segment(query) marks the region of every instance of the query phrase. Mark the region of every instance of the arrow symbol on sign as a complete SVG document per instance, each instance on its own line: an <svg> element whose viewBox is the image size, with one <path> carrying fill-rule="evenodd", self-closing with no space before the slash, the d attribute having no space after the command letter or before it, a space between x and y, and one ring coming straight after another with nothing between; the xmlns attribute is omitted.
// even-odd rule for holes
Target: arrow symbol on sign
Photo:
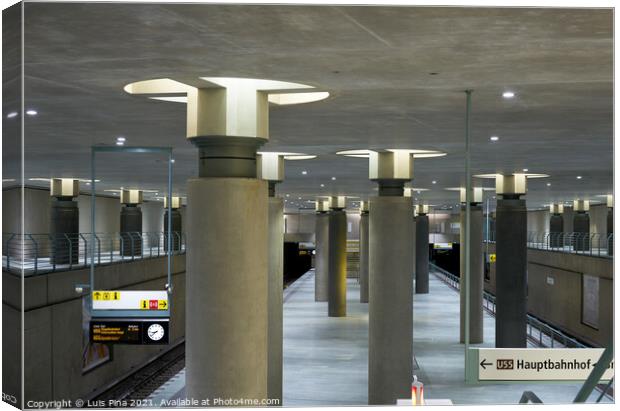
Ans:
<svg viewBox="0 0 620 411"><path fill-rule="evenodd" d="M494 364L492 363L488 363L487 364L486 359L483 359L481 363L480 364L481 367L486 370L486 366L489 366Z"/></svg>

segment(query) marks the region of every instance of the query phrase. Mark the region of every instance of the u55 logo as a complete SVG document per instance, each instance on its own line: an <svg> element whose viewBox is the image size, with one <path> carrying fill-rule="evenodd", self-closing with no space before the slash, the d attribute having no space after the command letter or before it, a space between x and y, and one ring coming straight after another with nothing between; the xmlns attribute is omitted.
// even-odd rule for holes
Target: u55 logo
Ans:
<svg viewBox="0 0 620 411"><path fill-rule="evenodd" d="M497 359L496 362L496 368L499 370L513 370L514 368L514 360L512 359Z"/></svg>

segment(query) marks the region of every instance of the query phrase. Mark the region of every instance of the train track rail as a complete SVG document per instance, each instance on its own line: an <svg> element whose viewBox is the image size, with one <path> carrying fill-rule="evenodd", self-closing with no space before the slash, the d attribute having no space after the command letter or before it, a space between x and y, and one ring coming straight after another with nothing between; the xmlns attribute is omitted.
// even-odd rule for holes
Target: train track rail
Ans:
<svg viewBox="0 0 620 411"><path fill-rule="evenodd" d="M132 402L144 400L152 393L185 367L185 341L181 342L161 354L128 375L113 383L101 392L96 394L89 402L91 404L106 404L106 407L114 407L116 403L118 407L125 407L127 402Z"/></svg>

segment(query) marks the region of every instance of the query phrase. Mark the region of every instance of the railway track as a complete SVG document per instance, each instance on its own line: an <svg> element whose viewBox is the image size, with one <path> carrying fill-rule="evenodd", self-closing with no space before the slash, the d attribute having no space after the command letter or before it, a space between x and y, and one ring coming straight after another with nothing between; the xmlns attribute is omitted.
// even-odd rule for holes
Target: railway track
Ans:
<svg viewBox="0 0 620 411"><path fill-rule="evenodd" d="M89 402L98 408L103 403L108 407L114 407L116 403L118 407L126 407L128 402L133 403L138 402L147 398L152 393L185 367L185 342L183 341L150 361L127 376L114 383L103 391L95 395Z"/></svg>

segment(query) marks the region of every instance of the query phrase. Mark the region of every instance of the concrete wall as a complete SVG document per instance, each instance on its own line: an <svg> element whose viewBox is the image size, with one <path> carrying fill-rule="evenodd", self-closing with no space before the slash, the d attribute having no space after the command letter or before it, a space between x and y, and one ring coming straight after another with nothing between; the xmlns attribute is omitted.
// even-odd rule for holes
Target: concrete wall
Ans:
<svg viewBox="0 0 620 411"><path fill-rule="evenodd" d="M528 249L528 312L592 345L603 346L607 345L613 332L613 260L611 259L532 249ZM598 306L599 324L597 328L584 324L582 320L583 299L582 292L583 288L582 284L584 275L597 277L599 282ZM495 264L491 263L490 280L485 281L485 290L495 295ZM489 253L495 253L495 244L489 244Z"/></svg>
<svg viewBox="0 0 620 411"><path fill-rule="evenodd" d="M284 213L285 227L285 233L315 233L315 212L305 212L303 213Z"/></svg>
<svg viewBox="0 0 620 411"><path fill-rule="evenodd" d="M39 234L49 233L50 227L50 204L52 200L47 189L42 188L24 187L24 233ZM103 196L97 196L96 211L96 232L118 232L120 227L120 203L118 198ZM2 206L3 212L3 232L12 233L17 233L21 231L19 225L19 211L21 207L21 188L15 187L3 190ZM80 194L77 199L80 214L79 225L80 232L91 232L91 210L90 195Z"/></svg>
<svg viewBox="0 0 620 411"><path fill-rule="evenodd" d="M315 234L315 224L316 218L314 212L305 212L303 213L285 213L284 217L285 221L285 234L290 234L290 235L285 238L296 238L292 234ZM356 212L347 213L347 239L359 239L359 225L360 215Z"/></svg>
<svg viewBox="0 0 620 411"><path fill-rule="evenodd" d="M86 373L82 373L82 295L75 294L75 284L88 282L88 270L76 270L25 278L24 328L25 362L25 400L39 400L87 398L95 389L101 388L163 350L165 346L141 346L117 345L112 347L112 360ZM166 282L166 258L151 258L130 263L114 264L96 267L96 289L163 289ZM170 343L183 339L185 331L185 255L177 255L173 261L173 280L174 290L171 304ZM11 323L15 329L19 329L21 282L19 276L3 272L3 317L4 327ZM19 392L19 370L9 366L3 366L3 389L8 392ZM4 333L3 345L4 363L14 364L10 359L19 359L19 349L9 334Z"/></svg>
<svg viewBox="0 0 620 411"><path fill-rule="evenodd" d="M120 214L121 206L118 198L97 196L95 205L96 207L95 229L97 233L118 233L120 230ZM80 232L85 233L91 232L91 196L82 194L78 196L79 218L79 228Z"/></svg>
<svg viewBox="0 0 620 411"><path fill-rule="evenodd" d="M606 204L592 205L589 212L590 216L590 234L599 234L602 238L606 238L607 234L607 217L608 209Z"/></svg>
<svg viewBox="0 0 620 411"><path fill-rule="evenodd" d="M459 213L439 212L434 211L428 214L429 220L429 242L434 243L438 243L459 242L459 236L460 228L453 228L453 225L460 223L460 217Z"/></svg>
<svg viewBox="0 0 620 411"><path fill-rule="evenodd" d="M527 231L542 233L549 231L549 226L550 214L548 210L532 210L527 212Z"/></svg>
<svg viewBox="0 0 620 411"><path fill-rule="evenodd" d="M24 193L24 232L31 233L49 233L50 201L49 190L25 188ZM20 210L22 206L21 191L21 187L13 187L15 188L4 189L2 200L3 217L2 230L5 233L20 233Z"/></svg>

